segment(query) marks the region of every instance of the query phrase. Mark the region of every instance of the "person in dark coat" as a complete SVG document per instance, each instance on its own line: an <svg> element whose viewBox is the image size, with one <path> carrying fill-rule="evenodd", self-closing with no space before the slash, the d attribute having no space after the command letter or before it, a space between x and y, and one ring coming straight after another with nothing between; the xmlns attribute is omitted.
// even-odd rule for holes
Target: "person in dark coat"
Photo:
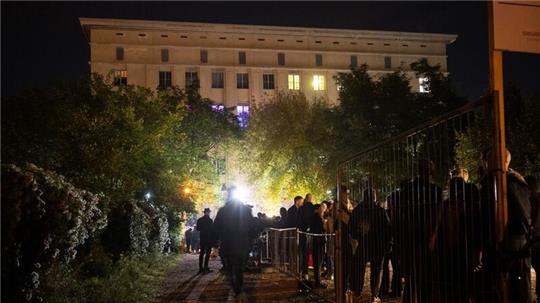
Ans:
<svg viewBox="0 0 540 303"><path fill-rule="evenodd" d="M325 226L325 221L324 217L326 210L326 204L322 203L314 206L315 213L312 216L309 228L309 233L314 234L318 234L322 236L312 236L313 244L313 260L315 287L318 288L326 288L326 286L320 282L321 276L321 269L324 257L325 248L326 240L324 235L325 233L324 224Z"/></svg>
<svg viewBox="0 0 540 303"><path fill-rule="evenodd" d="M421 159L418 164L418 175L404 186L399 198L401 206L397 211L397 218L401 230L399 251L401 255L399 257L402 263L402 272L405 277L406 282L403 296L405 302L432 303L433 279L433 256L429 249L430 241L434 231L438 208L442 202L442 191L440 187L432 183L431 179L433 175L435 167L432 161L425 159Z"/></svg>
<svg viewBox="0 0 540 303"><path fill-rule="evenodd" d="M277 227L280 228L286 228L287 213L287 209L285 207L281 207L280 210L280 216L278 221L277 222Z"/></svg>
<svg viewBox="0 0 540 303"><path fill-rule="evenodd" d="M286 224L285 224L287 228L299 228L300 226L300 213L299 211L301 207L302 207L304 203L304 199L300 196L296 196L294 199L294 204L288 209L286 217Z"/></svg>
<svg viewBox="0 0 540 303"><path fill-rule="evenodd" d="M191 252L192 238L192 228L189 228L189 229L185 231L185 235L186 249L186 253L190 253Z"/></svg>
<svg viewBox="0 0 540 303"><path fill-rule="evenodd" d="M463 168L458 168L452 171L452 177L448 183L449 199L445 200L438 213L436 227L430 245L430 249L436 257L436 268L434 297L433 302L470 302L473 298L473 280L474 270L480 258L481 246L481 234L479 225L481 225L479 193L478 189L474 184L468 183L468 171Z"/></svg>
<svg viewBox="0 0 540 303"><path fill-rule="evenodd" d="M310 225L315 210L312 200L312 194L308 193L304 199L304 203L299 210L299 218L300 222L298 227L300 231L306 233ZM300 263L301 273L307 280L308 274L309 251L308 246L306 234L300 233L299 237L300 255Z"/></svg>
<svg viewBox="0 0 540 303"><path fill-rule="evenodd" d="M210 212L210 208L205 208L203 217L199 218L197 221L196 230L200 231L200 241L199 264L199 273L206 273L213 272L209 269L208 264L213 244L212 226L213 222L209 216ZM203 259L204 261L204 267L203 264Z"/></svg>
<svg viewBox="0 0 540 303"><path fill-rule="evenodd" d="M531 262L529 240L531 236L532 222L532 214L531 192L526 181L520 174L509 167L511 155L507 149L507 156L506 167L503 168L506 173L507 181L508 220L502 245L502 257L493 255L495 245L494 234L491 229L493 236L488 238L490 242L484 247L486 258L489 289L493 291L497 297L501 297L494 276L503 274L508 284L510 301L518 303L528 303L532 301L530 290L530 274ZM496 207L495 175L492 171L496 168L491 150L483 152L483 159L487 166L487 173L481 181L481 199L486 208L495 211ZM491 221L487 226L495 226L495 222ZM484 303L494 298L483 299ZM484 233L483 237L490 236ZM496 218L492 215L491 219Z"/></svg>
<svg viewBox="0 0 540 303"><path fill-rule="evenodd" d="M243 273L246 266L250 246L256 234L255 218L253 217L251 208L236 200L229 194L228 201L225 206L220 208L216 216L214 225L215 229L218 233L218 237L221 242L221 247L227 260L227 264L229 268L229 274L233 290L237 296L242 292L243 282ZM229 193L233 192L235 188L230 188Z"/></svg>
<svg viewBox="0 0 540 303"><path fill-rule="evenodd" d="M385 210L376 203L376 191L372 188L368 188L363 193L363 201L356 206L352 212L350 222L351 226L349 230L352 238L358 241L358 246L356 250L353 254L353 265L351 290L357 294L361 294L364 283L365 272L367 262L370 262L370 280L372 301L378 299L381 284L382 274L382 268L384 256L389 250L391 242L391 231L390 220Z"/></svg>

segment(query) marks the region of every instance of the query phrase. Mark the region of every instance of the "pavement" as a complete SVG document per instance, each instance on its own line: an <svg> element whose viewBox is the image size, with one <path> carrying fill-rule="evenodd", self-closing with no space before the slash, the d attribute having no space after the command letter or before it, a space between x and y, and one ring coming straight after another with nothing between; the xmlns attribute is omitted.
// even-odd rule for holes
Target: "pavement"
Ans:
<svg viewBox="0 0 540 303"><path fill-rule="evenodd" d="M219 271L221 264L218 257L210 260L209 267L213 272L205 274L198 274L198 254L184 254L179 264L170 272L157 301L161 303L184 302L327 302L314 293L306 291L305 287L294 278L271 267L263 267L261 272L245 272L244 279L244 293L236 297L230 286L229 278ZM333 290L323 290L327 292Z"/></svg>

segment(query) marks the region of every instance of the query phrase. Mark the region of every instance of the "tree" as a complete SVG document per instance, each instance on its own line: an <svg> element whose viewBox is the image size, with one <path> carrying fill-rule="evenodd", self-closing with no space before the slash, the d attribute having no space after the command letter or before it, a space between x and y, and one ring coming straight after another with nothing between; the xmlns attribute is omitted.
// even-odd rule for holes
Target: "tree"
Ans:
<svg viewBox="0 0 540 303"><path fill-rule="evenodd" d="M145 88L133 86L113 86L110 80L94 75L90 78L65 83L43 90L34 90L13 98L4 99L2 136L4 140L2 147L4 162L22 163L30 161L46 169L55 171L65 176L77 186L102 195L112 203L120 203L132 198L141 198L146 191L151 191L154 199L177 210L192 210L191 200L182 198L179 194L179 186L187 179L214 180L215 172L211 172L212 160L206 152L233 135L236 125L230 117L213 112L209 102L191 91L187 94L177 87L155 92Z"/></svg>
<svg viewBox="0 0 540 303"><path fill-rule="evenodd" d="M279 92L272 100L253 108L249 128L247 132L242 159L251 182L260 189L259 196L259 201L281 201L285 196L289 199L299 194L313 193L316 197L321 198L325 196L328 189L333 188L333 179L334 171L328 167L329 155L333 148L331 133L332 126L331 113L322 99L308 100L303 93L291 92ZM273 211L277 211L280 207L276 204Z"/></svg>

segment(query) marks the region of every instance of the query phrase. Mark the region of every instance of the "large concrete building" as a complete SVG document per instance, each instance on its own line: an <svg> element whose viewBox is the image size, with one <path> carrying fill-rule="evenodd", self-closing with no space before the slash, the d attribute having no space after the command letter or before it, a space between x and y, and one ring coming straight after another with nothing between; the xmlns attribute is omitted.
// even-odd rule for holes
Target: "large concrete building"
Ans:
<svg viewBox="0 0 540 303"><path fill-rule="evenodd" d="M92 72L114 75L117 82L156 88L174 85L184 87L196 79L200 82L200 94L213 100L216 104L235 109L239 113L249 110L249 105L269 99L279 90L302 90L308 98L315 96L325 97L331 105L337 103L338 89L333 78L337 73L350 71L350 67L366 63L374 77L402 68L410 75L413 90L422 91L421 82L409 68L410 63L425 57L430 64L439 64L444 72L447 67L446 47L456 39L456 35L378 31L223 24L107 19L79 18L90 45L90 63Z"/></svg>

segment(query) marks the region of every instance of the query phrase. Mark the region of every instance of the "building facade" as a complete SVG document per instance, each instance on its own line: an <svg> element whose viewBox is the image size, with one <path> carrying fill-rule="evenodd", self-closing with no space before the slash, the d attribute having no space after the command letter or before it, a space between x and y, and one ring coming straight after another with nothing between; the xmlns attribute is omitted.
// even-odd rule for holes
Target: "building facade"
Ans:
<svg viewBox="0 0 540 303"><path fill-rule="evenodd" d="M217 105L235 109L238 115L248 110L251 104L271 99L278 90L302 90L308 98L319 96L326 99L329 105L337 104L338 89L333 78L337 73L350 71L351 67L367 64L370 73L375 77L401 68L408 74L414 91L422 91L422 79L418 79L410 69L410 64L421 58L426 58L430 64L439 64L444 72L447 68L446 46L456 39L456 35L356 30L221 24L109 19L79 18L90 45L90 71L106 75L110 73L118 84L132 84L155 88L173 86L186 87L195 80L199 81L201 95L210 99Z"/></svg>

